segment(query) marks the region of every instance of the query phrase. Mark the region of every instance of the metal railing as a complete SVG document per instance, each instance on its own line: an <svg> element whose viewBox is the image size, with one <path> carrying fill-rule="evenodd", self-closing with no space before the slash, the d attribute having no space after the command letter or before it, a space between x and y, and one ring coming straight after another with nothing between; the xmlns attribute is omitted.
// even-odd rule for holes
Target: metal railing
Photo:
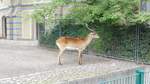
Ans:
<svg viewBox="0 0 150 84"><path fill-rule="evenodd" d="M100 82L100 84L150 84L150 79L149 81L150 77L150 72L146 72L142 69L137 69L135 73L135 74L130 75L121 77L119 78L108 80L103 81L105 80L102 80Z"/></svg>
<svg viewBox="0 0 150 84"><path fill-rule="evenodd" d="M145 72L144 75L144 84L150 84L150 72Z"/></svg>
<svg viewBox="0 0 150 84"><path fill-rule="evenodd" d="M135 73L134 75L126 76L122 78L115 79L107 81L103 81L99 83L101 84L136 84L136 77L137 75Z"/></svg>

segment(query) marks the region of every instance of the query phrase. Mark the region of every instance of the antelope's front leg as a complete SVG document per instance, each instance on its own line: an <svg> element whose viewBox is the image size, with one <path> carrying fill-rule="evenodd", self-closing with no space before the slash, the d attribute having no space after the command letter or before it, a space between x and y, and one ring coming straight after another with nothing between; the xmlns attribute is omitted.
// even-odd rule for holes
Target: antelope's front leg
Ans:
<svg viewBox="0 0 150 84"><path fill-rule="evenodd" d="M82 51L78 51L78 61L79 65L82 65L82 54L81 56Z"/></svg>
<svg viewBox="0 0 150 84"><path fill-rule="evenodd" d="M60 50L60 51L58 55L58 65L62 65L61 58L62 54L64 50Z"/></svg>

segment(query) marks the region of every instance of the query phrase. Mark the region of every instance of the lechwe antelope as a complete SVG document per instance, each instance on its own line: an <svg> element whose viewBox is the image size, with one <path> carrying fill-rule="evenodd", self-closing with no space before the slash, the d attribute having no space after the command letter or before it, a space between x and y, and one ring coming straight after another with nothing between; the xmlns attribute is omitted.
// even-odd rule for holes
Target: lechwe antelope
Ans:
<svg viewBox="0 0 150 84"><path fill-rule="evenodd" d="M60 51L58 55L58 64L61 65L62 64L61 60L61 56L64 51L67 50L77 50L78 52L78 62L81 66L82 62L82 55L81 55L83 50L91 43L92 39L96 38L100 38L99 37L96 32L92 30L92 32L87 35L88 36L84 38L78 37L67 37L69 36L65 37L67 36L62 36L56 40L56 44L58 47ZM90 30L92 29L87 28Z"/></svg>

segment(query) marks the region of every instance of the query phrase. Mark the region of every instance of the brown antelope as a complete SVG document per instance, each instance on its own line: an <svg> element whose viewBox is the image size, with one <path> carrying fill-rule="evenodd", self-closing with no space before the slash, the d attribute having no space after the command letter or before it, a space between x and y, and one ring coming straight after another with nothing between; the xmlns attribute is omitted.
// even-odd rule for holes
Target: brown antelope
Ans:
<svg viewBox="0 0 150 84"><path fill-rule="evenodd" d="M95 32L92 30L88 28L88 29L92 31L92 32L87 35L88 36L84 38L78 37L73 37L63 36L59 37L56 41L56 45L57 45L60 51L58 55L58 64L61 65L62 64L61 60L61 56L64 51L67 50L77 50L78 52L78 62L81 66L82 62L82 55L81 55L83 50L91 43L92 39L96 38L100 38L99 37L96 32Z"/></svg>

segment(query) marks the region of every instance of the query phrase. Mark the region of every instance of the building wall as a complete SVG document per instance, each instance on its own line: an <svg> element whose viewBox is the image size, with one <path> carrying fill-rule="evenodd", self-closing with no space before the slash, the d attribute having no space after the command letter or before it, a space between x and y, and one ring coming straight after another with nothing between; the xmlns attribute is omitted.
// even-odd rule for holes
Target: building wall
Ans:
<svg viewBox="0 0 150 84"><path fill-rule="evenodd" d="M0 37L2 37L2 16L0 14Z"/></svg>
<svg viewBox="0 0 150 84"><path fill-rule="evenodd" d="M22 38L27 39L32 39L33 32L32 31L32 27L33 29L32 24L33 24L32 19L30 16L30 11L23 11L22 14Z"/></svg>
<svg viewBox="0 0 150 84"><path fill-rule="evenodd" d="M8 7L11 3L11 0L1 0L0 3L0 8Z"/></svg>
<svg viewBox="0 0 150 84"><path fill-rule="evenodd" d="M37 32L36 25L36 21L33 20L31 16L32 13L34 9L34 5L38 4L42 4L47 3L51 0L4 0L0 1L0 38L5 38L4 33L3 22L2 17L6 17L7 19L6 25L7 27L7 37L6 37L7 39L18 40L22 39L29 40L35 40L37 38L36 33Z"/></svg>

